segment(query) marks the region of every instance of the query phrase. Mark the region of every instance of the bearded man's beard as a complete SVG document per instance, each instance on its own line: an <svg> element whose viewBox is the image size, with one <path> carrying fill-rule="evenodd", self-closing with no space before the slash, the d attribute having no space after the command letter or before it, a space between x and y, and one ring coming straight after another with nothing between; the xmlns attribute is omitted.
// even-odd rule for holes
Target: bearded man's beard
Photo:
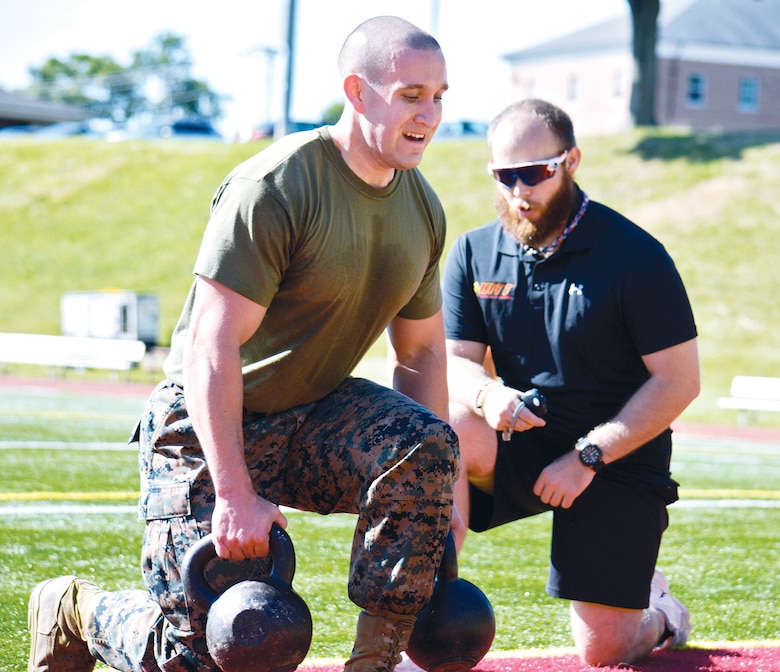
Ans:
<svg viewBox="0 0 780 672"><path fill-rule="evenodd" d="M505 231L521 243L539 249L546 243L550 243L555 236L564 229L576 207L576 188L572 178L568 173L563 172L560 186L550 198L546 206L534 201L533 206L541 210L541 214L533 221L527 219L519 208L512 208L502 192L505 187L497 186L494 195L494 203L500 221Z"/></svg>

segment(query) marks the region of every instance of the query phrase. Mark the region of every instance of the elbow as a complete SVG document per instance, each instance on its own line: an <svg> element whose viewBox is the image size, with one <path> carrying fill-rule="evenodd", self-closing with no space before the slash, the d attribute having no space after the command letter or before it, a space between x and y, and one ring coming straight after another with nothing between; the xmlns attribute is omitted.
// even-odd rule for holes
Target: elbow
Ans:
<svg viewBox="0 0 780 672"><path fill-rule="evenodd" d="M694 364L690 368L689 374L686 377L686 387L688 395L688 403L693 401L701 394L701 376L699 362L697 357Z"/></svg>
<svg viewBox="0 0 780 672"><path fill-rule="evenodd" d="M678 415L688 408L691 403L701 394L701 382L698 367L697 369L675 383L676 388L679 401L679 408Z"/></svg>
<svg viewBox="0 0 780 672"><path fill-rule="evenodd" d="M700 376L697 371L697 374L691 384L690 392L691 396L690 401L694 400L700 395L701 391L701 383Z"/></svg>

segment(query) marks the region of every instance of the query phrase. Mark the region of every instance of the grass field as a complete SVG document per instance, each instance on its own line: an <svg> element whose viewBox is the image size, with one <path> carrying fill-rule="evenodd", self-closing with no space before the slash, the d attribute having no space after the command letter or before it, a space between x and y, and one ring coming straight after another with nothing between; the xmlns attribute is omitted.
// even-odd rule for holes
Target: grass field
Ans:
<svg viewBox="0 0 780 672"><path fill-rule="evenodd" d="M84 396L44 387L16 388L0 385L0 588L0 672L23 670L27 654L26 606L31 588L41 579L70 572L92 580L107 588L141 587L139 557L142 529L134 510L138 486L136 453L124 443L144 403L141 397ZM670 508L671 526L665 537L660 562L676 594L692 609L694 621L692 641L780 641L780 490L780 444L722 437L710 438L681 434L677 440L673 469L683 488L683 500ZM479 535L470 535L460 559L460 576L478 585L492 601L498 622L494 651L571 646L566 603L545 596L551 518L546 514ZM308 603L314 618L314 638L310 656L343 658L350 653L356 609L346 597L348 558L354 518L345 514L326 517L290 511L288 528L296 548L297 566L294 587Z"/></svg>
<svg viewBox="0 0 780 672"><path fill-rule="evenodd" d="M3 141L0 157L0 244L6 262L0 265L0 331L60 333L59 301L63 292L117 287L158 294L162 310L160 342L166 344L186 293L212 193L233 165L262 148L262 144L50 142ZM775 328L780 322L780 249L774 242L780 232L780 134L689 134L647 129L609 137L579 139L585 156L577 179L590 196L625 213L659 238L673 255L690 292L700 334L704 390L682 419L727 427L735 423L736 413L718 411L714 400L726 394L733 374L780 376L780 349ZM74 395L50 389L20 390L0 386L0 672L23 670L27 654L26 606L31 588L43 577L75 572L108 588L141 587L138 559L142 529L133 512L138 486L136 454L123 445L144 401L138 398ZM780 641L780 444L682 434L677 440L673 469L683 488L683 502L672 506L660 561L675 592L694 612L693 641ZM551 517L544 515L469 538L460 560L460 575L480 586L494 603L497 619L496 650L570 646L567 605L544 595ZM346 597L348 553L354 520L349 516L320 517L292 511L289 528L299 560L294 585L314 614L313 656L344 658L350 650L356 610ZM449 224L448 248L457 234L493 218L491 184L484 170L488 151L483 141L442 142L430 146L422 168L444 202ZM384 344L379 342L363 366L370 374L382 370ZM760 426L780 427L780 414L762 414L755 420ZM148 373L135 371L132 378L149 382ZM83 376L105 379L105 372Z"/></svg>
<svg viewBox="0 0 780 672"><path fill-rule="evenodd" d="M59 301L63 292L117 287L159 295L161 311L160 343L167 344L191 280L191 270L207 217L210 198L223 177L238 162L259 150L264 144L230 145L190 142L149 142L111 143L75 140L52 142L5 140L0 153L0 245L7 263L0 264L0 331L57 334L60 330ZM661 129L642 129L612 136L579 138L584 158L576 178L592 198L620 210L658 237L672 253L689 290L699 330L703 378L703 393L684 414L687 421L733 425L737 413L718 410L715 399L728 393L731 378L737 374L780 376L780 349L775 325L780 324L780 248L774 243L780 232L780 133L739 133L694 135ZM443 201L449 225L447 248L459 233L494 218L491 182L484 169L489 155L484 141L433 141L421 167ZM779 427L780 415L767 413L756 418L758 424ZM381 359L385 343L380 340L371 354Z"/></svg>

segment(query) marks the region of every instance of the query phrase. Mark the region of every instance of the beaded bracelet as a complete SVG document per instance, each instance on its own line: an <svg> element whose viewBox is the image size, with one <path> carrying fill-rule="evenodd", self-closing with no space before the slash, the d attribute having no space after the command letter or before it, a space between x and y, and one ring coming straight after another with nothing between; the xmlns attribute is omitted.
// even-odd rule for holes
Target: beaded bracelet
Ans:
<svg viewBox="0 0 780 672"><path fill-rule="evenodd" d="M474 402L474 411L477 416L484 417L484 414L482 408L488 392L495 387L503 386L502 381L492 380L492 379L485 382L480 388L476 395Z"/></svg>

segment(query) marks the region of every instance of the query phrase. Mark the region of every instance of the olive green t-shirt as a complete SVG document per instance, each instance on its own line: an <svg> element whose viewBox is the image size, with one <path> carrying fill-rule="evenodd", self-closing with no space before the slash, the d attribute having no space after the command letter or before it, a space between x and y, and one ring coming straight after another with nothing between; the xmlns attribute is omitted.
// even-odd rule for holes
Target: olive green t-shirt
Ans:
<svg viewBox="0 0 780 672"><path fill-rule="evenodd" d="M344 380L396 315L413 320L432 316L441 306L439 267L445 236L445 217L440 201L418 169L397 172L388 187L374 188L360 180L347 166L325 128L287 136L235 168L216 192L194 272L215 280L268 309L260 328L242 347L245 407L256 412L276 412L322 398ZM196 287L194 282L172 338L171 354L165 365L165 374L175 383L182 384L182 347L188 326Z"/></svg>

